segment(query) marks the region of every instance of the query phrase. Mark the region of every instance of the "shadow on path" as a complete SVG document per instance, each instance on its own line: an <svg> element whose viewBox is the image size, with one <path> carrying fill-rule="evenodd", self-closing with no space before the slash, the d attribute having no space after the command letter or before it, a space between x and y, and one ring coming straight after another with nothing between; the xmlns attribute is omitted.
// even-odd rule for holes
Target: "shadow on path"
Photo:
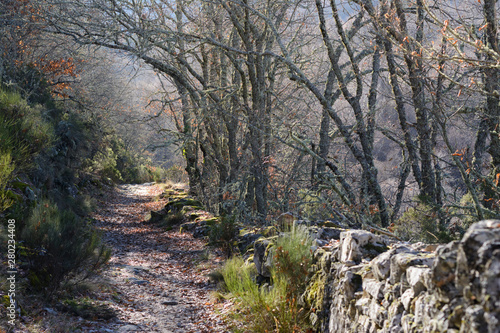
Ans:
<svg viewBox="0 0 500 333"><path fill-rule="evenodd" d="M221 319L215 312L209 294L214 290L214 286L209 284L207 274L223 260L208 252L202 240L193 238L190 234L181 234L173 230L167 232L153 224L147 223L146 219L150 211L161 209L165 204L164 200L155 200L161 192L160 187L153 185L121 185L99 202L99 208L94 216L96 227L103 231L104 242L113 250L109 266L104 275L114 290L112 294L113 306L119 315L112 329L118 332L226 332Z"/></svg>

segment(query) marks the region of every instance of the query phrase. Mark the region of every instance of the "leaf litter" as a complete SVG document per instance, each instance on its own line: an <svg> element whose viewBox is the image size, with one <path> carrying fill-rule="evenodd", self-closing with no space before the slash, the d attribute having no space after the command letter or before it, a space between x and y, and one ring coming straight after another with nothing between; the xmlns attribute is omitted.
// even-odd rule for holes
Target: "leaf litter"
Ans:
<svg viewBox="0 0 500 333"><path fill-rule="evenodd" d="M162 192L160 186L149 184L141 185L121 185L100 201L94 216L96 227L103 231L104 242L114 250L107 268L101 276L109 288L101 290L100 299L107 301L117 314L116 318L110 321L93 322L91 330L97 332L105 331L122 332L229 332L220 311L225 305L216 303L211 294L217 287L209 282L207 274L223 263L223 253L213 249L208 250L204 240L194 238L188 233L180 233L175 229L168 231L146 221L150 211L160 210L166 203L166 199L157 199Z"/></svg>

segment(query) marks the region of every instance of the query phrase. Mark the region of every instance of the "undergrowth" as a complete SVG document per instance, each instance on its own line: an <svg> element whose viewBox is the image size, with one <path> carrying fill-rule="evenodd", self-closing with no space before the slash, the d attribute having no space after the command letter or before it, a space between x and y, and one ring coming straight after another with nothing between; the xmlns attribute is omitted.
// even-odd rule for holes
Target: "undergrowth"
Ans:
<svg viewBox="0 0 500 333"><path fill-rule="evenodd" d="M23 246L20 254L28 260L30 268L29 278L32 286L36 289L51 292L57 289L62 281L67 281L71 278L86 278L97 270L110 259L110 251L102 245L99 234L85 221L72 212L59 210L57 206L48 200L43 200L34 207L20 236Z"/></svg>
<svg viewBox="0 0 500 333"><path fill-rule="evenodd" d="M303 293L307 280L308 270L311 263L311 254L310 249L312 243L306 228L293 226L291 231L276 240L274 257L275 267L271 273L271 285L265 284L260 286L256 283L257 271L254 264L246 262L239 256L235 256L227 261L221 272L224 279L224 285L226 296L234 301L236 306L229 316L233 322L235 332L255 332L259 333L280 332L289 332L293 333L306 332L312 332L312 328L308 320L309 311L300 304L299 297Z"/></svg>
<svg viewBox="0 0 500 333"><path fill-rule="evenodd" d="M428 205L420 203L414 207L410 208L403 214L401 218L396 221L394 228L394 233L402 239L414 242L420 241L428 243L445 243L453 240L452 236L438 220L438 210Z"/></svg>
<svg viewBox="0 0 500 333"><path fill-rule="evenodd" d="M238 229L236 223L236 216L222 216L219 223L213 223L210 227L209 240L211 245L219 246L229 258L233 254L235 245L234 245L236 237L238 234Z"/></svg>

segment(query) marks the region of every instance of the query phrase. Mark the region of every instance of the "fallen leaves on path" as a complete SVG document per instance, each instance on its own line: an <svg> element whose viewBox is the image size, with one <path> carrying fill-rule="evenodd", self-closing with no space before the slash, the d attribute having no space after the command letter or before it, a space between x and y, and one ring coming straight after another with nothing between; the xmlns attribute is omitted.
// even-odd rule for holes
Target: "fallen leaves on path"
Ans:
<svg viewBox="0 0 500 333"><path fill-rule="evenodd" d="M161 209L166 204L165 200L154 201L162 191L157 185L122 185L99 202L99 207L94 216L96 227L103 231L103 237L106 244L114 250L108 268L103 274L111 288L100 296L118 313L117 319L112 322L95 322L91 330L97 332L228 332L221 318L215 311L215 305L210 296L215 287L209 283L207 274L223 262L222 253L207 249L203 240L193 238L190 234L180 233L174 229L167 232L146 221L150 211Z"/></svg>

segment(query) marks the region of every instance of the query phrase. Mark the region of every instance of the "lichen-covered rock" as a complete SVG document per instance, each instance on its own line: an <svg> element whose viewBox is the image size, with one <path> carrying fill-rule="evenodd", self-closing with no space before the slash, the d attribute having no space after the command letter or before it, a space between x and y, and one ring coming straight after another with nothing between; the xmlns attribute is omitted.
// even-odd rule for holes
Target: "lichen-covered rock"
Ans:
<svg viewBox="0 0 500 333"><path fill-rule="evenodd" d="M203 209L203 207L202 203L198 200L191 198L186 197L178 199L169 201L165 206L165 207L162 209L170 214L174 214L180 211L185 207L188 207L186 211L190 211L194 209Z"/></svg>
<svg viewBox="0 0 500 333"><path fill-rule="evenodd" d="M255 242L259 239L263 237L263 234L256 230L251 230L243 229L239 231L238 242L238 247L241 253L245 253L251 248L253 248Z"/></svg>
<svg viewBox="0 0 500 333"><path fill-rule="evenodd" d="M199 224L199 225L195 227L195 228L192 232L194 238L201 238L209 236L211 229L209 225L203 224Z"/></svg>
<svg viewBox="0 0 500 333"><path fill-rule="evenodd" d="M390 274L390 282L394 284L400 281L401 277L405 274L408 267L413 266L423 266L430 267L434 260L434 255L429 253L407 252L403 252L395 255L391 257Z"/></svg>
<svg viewBox="0 0 500 333"><path fill-rule="evenodd" d="M263 277L270 278L271 276L271 272L273 257L272 248L274 243L269 239L258 239L254 244L254 253L253 260L255 264L258 274Z"/></svg>
<svg viewBox="0 0 500 333"><path fill-rule="evenodd" d="M385 283L379 281L375 279L370 279L366 278L368 279L363 279L362 286L364 291L365 291L374 299L378 301L383 299L384 295L384 291Z"/></svg>
<svg viewBox="0 0 500 333"><path fill-rule="evenodd" d="M332 257L332 253L322 249L318 249L314 254L313 263L311 266L312 275L304 293L301 298L301 302L311 310L310 317L311 324L315 327L319 328L321 324L320 318L325 316L324 312L330 308L324 308L328 303L326 296L328 277L330 270Z"/></svg>
<svg viewBox="0 0 500 333"><path fill-rule="evenodd" d="M195 230L195 228L199 225L195 222L186 222L181 224L179 230L182 232L191 232Z"/></svg>
<svg viewBox="0 0 500 333"><path fill-rule="evenodd" d="M379 236L372 233L368 231L362 230L348 230L340 233L340 242L341 246L340 259L341 262L359 262L363 257L363 247L370 243L371 244L378 244L383 247L384 242Z"/></svg>
<svg viewBox="0 0 500 333"><path fill-rule="evenodd" d="M151 211L150 214L150 218L149 222L154 223L156 223L160 221L164 218L167 213L165 211L161 210L157 211Z"/></svg>
<svg viewBox="0 0 500 333"><path fill-rule="evenodd" d="M371 265L374 275L379 281L383 281L389 277L391 261L391 258L395 255L399 253L406 252L410 252L413 250L409 247L404 245L396 245L388 251L381 254L375 258L371 261Z"/></svg>
<svg viewBox="0 0 500 333"><path fill-rule="evenodd" d="M403 305L405 310L408 311L410 310L410 303L413 299L415 295L413 289L408 289L402 294L401 299L401 301Z"/></svg>
<svg viewBox="0 0 500 333"><path fill-rule="evenodd" d="M342 232L346 230L344 229L332 227L328 227L324 226L326 227L319 227L317 230L315 237L316 238L328 241L332 239L334 239L339 240Z"/></svg>
<svg viewBox="0 0 500 333"><path fill-rule="evenodd" d="M432 283L435 287L440 288L444 291L443 295L450 291L455 289L455 285L450 282L453 282L455 278L457 258L457 251L460 243L455 241L439 247L438 247L436 251L436 258L434 264L432 268Z"/></svg>
<svg viewBox="0 0 500 333"><path fill-rule="evenodd" d="M497 325L496 330L488 330L488 326L484 316L485 314L483 307L479 305L473 305L466 308L460 329L460 332L483 333L481 332L498 332L500 329Z"/></svg>
<svg viewBox="0 0 500 333"><path fill-rule="evenodd" d="M184 215L194 210L202 209L202 205L201 202L195 199L187 197L178 198L174 199L171 197L169 197L169 202L161 209L157 211L151 211L150 215L151 215L149 222L154 223L158 223L167 220L178 213L182 213Z"/></svg>
<svg viewBox="0 0 500 333"><path fill-rule="evenodd" d="M412 289L416 296L429 287L430 283L431 268L424 266L409 266L406 271L406 278L409 285Z"/></svg>

